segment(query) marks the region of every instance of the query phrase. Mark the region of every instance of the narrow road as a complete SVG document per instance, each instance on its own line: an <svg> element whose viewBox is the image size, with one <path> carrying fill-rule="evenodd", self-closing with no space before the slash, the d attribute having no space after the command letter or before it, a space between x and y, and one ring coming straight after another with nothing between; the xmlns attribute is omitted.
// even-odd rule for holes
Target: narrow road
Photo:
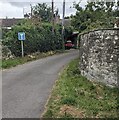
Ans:
<svg viewBox="0 0 119 120"><path fill-rule="evenodd" d="M44 110L44 106L51 92L53 85L57 79L58 75L58 74L63 67L65 65L73 59L79 56L78 50L71 50L70 52L58 55L56 55L41 59L31 62L3 71L2 76L2 114L3 118L40 118L41 115Z"/></svg>

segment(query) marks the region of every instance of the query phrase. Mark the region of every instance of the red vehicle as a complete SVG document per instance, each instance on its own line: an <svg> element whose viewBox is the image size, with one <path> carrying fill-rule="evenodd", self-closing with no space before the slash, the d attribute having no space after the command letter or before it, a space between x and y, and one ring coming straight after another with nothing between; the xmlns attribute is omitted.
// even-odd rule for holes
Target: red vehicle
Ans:
<svg viewBox="0 0 119 120"><path fill-rule="evenodd" d="M69 39L65 44L65 49L70 49L74 47L74 43L73 45L72 43Z"/></svg>

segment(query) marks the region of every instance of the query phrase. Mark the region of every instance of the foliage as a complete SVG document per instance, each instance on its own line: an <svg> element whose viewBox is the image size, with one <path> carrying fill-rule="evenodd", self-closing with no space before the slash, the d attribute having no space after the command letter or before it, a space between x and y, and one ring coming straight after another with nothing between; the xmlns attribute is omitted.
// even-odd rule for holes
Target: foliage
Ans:
<svg viewBox="0 0 119 120"><path fill-rule="evenodd" d="M33 7L33 16L31 16L37 18L41 21L44 22L51 22L52 16L52 10L51 6L49 6L45 3L40 4L42 3L38 3L37 5ZM54 11L54 18L60 15L57 13L60 11L57 9L55 10Z"/></svg>
<svg viewBox="0 0 119 120"><path fill-rule="evenodd" d="M23 21L18 23L17 25L12 27L12 31L11 29L8 33L4 28L3 37L3 42L2 40L3 45L7 46L14 56L15 54L16 58L17 56L21 56L21 43L18 39L18 32L25 32L26 36L26 40L24 42L24 51L25 55L27 55L36 52L42 52L53 51L62 49L62 37L61 35L62 31L62 27L59 25L55 25L55 32L53 35L52 30L52 25L50 23L44 22L37 22L37 23L31 19L29 20L23 20ZM66 27L65 30L65 38L66 38L71 35L73 31L72 27Z"/></svg>
<svg viewBox="0 0 119 120"><path fill-rule="evenodd" d="M4 69L14 67L18 65L23 64L27 62L35 60L46 57L51 56L55 54L60 54L64 52L60 51L56 50L58 51L49 51L45 53L39 53L41 52L34 53L30 55L28 55L24 57L20 58L22 57L17 57L5 60L4 59L0 61L1 65L0 66Z"/></svg>
<svg viewBox="0 0 119 120"><path fill-rule="evenodd" d="M100 83L87 80L86 78L80 75L80 71L78 67L79 65L79 59L75 59L77 60L73 60L65 69L61 74L58 81L56 83L56 85L55 85L50 98L46 107L46 110L43 116L43 117L51 118L49 117L56 118L64 118L66 117L73 118L114 118L118 117L118 113L117 112L119 109L118 104L119 104L117 100L118 100L118 88L111 88Z"/></svg>
<svg viewBox="0 0 119 120"><path fill-rule="evenodd" d="M38 3L37 5L33 7L33 13L31 19L24 19L17 24L18 25L13 26L11 30L9 32L5 29L3 29L3 38L2 42L4 46L7 46L8 48L12 53L14 55L17 57L17 56L21 56L21 41L18 40L18 32L25 32L26 36L26 40L24 42L24 54L27 55L36 52L46 52L51 50L53 51L62 49L62 28L60 25L56 25L54 26L55 31L53 35L52 30L52 26L50 22L51 20L51 7L50 7L45 3L42 4ZM73 27L66 27L65 30L65 39L72 34L73 29L71 28ZM58 9L56 9L54 13L54 17L58 16Z"/></svg>
<svg viewBox="0 0 119 120"><path fill-rule="evenodd" d="M21 44L17 37L18 32L25 32L26 36L26 40L24 42L24 49L25 55L27 55L38 51L41 52L46 52L52 50L56 50L61 49L61 35L56 27L55 32L55 34L52 34L52 28L51 24L43 23L38 25L34 25L31 20L26 22L22 23L19 25L14 26L11 31L8 32L4 37L3 42L2 40L3 44L4 45L8 46L8 47L15 56L21 56Z"/></svg>
<svg viewBox="0 0 119 120"><path fill-rule="evenodd" d="M115 2L107 2L101 1L99 2L87 2L87 4L84 8L80 6L80 3L76 4L74 4L74 6L77 10L76 15L72 16L72 24L76 30L82 31L89 30L97 28L109 28L114 27L114 23L115 17L118 17L119 15L118 9L117 9L119 5L114 3Z"/></svg>
<svg viewBox="0 0 119 120"><path fill-rule="evenodd" d="M67 26L68 27L65 27L64 34L65 36L64 35L65 40L73 34L73 27L71 26Z"/></svg>
<svg viewBox="0 0 119 120"><path fill-rule="evenodd" d="M42 20L40 21L44 21L47 22L51 21L52 13L51 7L47 6L47 4L45 3L42 4L38 3L37 5L33 7L33 12L34 16L36 16Z"/></svg>

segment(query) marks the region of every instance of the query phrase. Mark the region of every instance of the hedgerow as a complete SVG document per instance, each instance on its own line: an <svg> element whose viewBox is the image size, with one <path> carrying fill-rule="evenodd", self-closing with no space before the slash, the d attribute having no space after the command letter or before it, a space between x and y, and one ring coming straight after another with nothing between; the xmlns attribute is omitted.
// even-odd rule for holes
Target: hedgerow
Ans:
<svg viewBox="0 0 119 120"><path fill-rule="evenodd" d="M26 20L28 21L23 21L17 25L13 26L11 30L4 35L2 43L10 49L13 55L14 54L17 58L17 56L21 56L21 41L18 40L18 32L25 32L26 38L26 40L24 42L24 54L27 55L36 52L42 52L53 51L62 49L62 40L61 31L61 27L60 25L56 25L54 35L52 32L52 25L49 23L45 23L35 24L31 21ZM71 30L69 26L65 31L66 31L66 37L67 35L67 34L72 34L72 28ZM68 32L69 30L69 33Z"/></svg>

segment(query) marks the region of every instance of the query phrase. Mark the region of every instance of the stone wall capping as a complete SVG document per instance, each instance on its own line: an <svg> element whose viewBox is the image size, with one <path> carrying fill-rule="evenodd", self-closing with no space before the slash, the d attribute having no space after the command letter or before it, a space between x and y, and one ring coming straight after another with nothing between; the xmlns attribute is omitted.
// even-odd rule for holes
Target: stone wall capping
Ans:
<svg viewBox="0 0 119 120"><path fill-rule="evenodd" d="M119 27L115 28L102 28L90 30L85 32L79 33L80 36L86 34L97 31L98 31L111 30L119 30Z"/></svg>

